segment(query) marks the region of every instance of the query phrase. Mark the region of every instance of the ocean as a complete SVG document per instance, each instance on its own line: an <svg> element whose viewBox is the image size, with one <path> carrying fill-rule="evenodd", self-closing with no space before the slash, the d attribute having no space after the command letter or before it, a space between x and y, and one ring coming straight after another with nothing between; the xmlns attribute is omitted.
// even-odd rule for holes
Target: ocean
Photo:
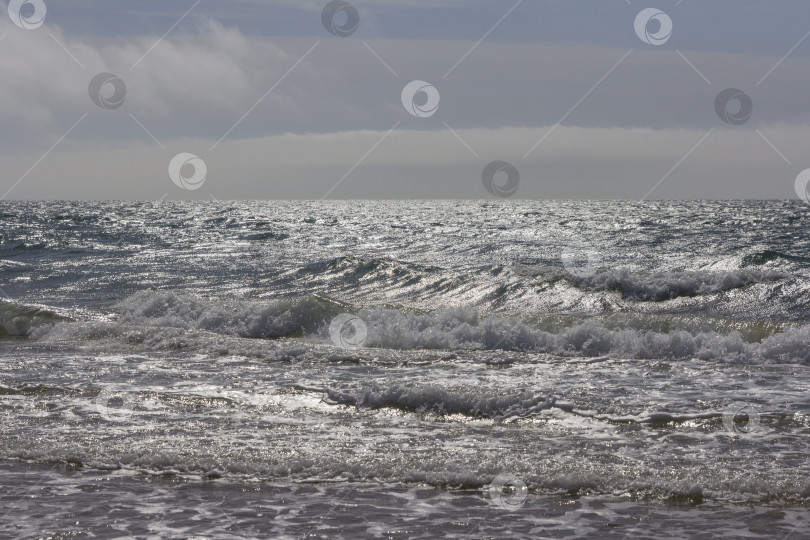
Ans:
<svg viewBox="0 0 810 540"><path fill-rule="evenodd" d="M5 202L0 207L0 537L27 538L807 538L810 532L810 208L800 201L509 201Z"/></svg>

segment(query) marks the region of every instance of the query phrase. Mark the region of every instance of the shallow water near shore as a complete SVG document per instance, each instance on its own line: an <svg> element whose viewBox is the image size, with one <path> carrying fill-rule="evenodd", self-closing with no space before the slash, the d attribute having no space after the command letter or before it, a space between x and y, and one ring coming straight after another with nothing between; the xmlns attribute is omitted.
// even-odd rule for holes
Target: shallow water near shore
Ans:
<svg viewBox="0 0 810 540"><path fill-rule="evenodd" d="M734 537L798 538L810 535L810 306L810 212L794 202L426 202L0 203L0 432L1 532L22 537L116 536L199 537L581 538Z"/></svg>
<svg viewBox="0 0 810 540"><path fill-rule="evenodd" d="M614 497L576 496L555 497L532 495L513 508L475 490L448 490L426 486L310 483L291 485L270 485L263 483L235 483L222 480L196 481L164 476L141 476L130 473L73 470L63 467L4 465L1 470L5 479L16 486L0 497L8 512L1 532L18 537L72 537L78 534L101 537L264 538L439 538L728 538L739 537L804 538L810 531L810 526L802 509L763 505L724 505L687 498L660 502ZM25 519L19 519L17 511L24 512Z"/></svg>

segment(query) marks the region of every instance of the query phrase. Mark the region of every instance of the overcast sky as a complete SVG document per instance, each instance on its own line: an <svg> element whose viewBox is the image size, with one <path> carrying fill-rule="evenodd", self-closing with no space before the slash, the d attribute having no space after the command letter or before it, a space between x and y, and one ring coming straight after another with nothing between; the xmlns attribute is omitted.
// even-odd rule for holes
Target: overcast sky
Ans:
<svg viewBox="0 0 810 540"><path fill-rule="evenodd" d="M324 25L325 0L18 0L0 11L0 195L7 199L54 198L88 199L485 198L512 194L516 198L796 198L794 179L810 165L810 4L805 0L502 0L400 0L354 1L327 20L351 26L354 8L360 22L343 37L330 33ZM493 160L508 163L521 175L516 191L508 189L506 171L497 174L490 192L482 183L482 172ZM741 91L718 112L715 99L729 87ZM403 102L403 90L413 81L428 89Z"/></svg>

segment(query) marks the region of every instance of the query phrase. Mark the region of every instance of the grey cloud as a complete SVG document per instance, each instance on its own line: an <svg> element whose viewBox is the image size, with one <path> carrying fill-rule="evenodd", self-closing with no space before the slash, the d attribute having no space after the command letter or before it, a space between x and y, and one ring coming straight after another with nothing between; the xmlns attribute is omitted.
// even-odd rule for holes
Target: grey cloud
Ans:
<svg viewBox="0 0 810 540"><path fill-rule="evenodd" d="M552 127L457 130L457 134L479 155L475 157L450 131L395 130L333 190L329 198L488 198L481 182L481 172L488 162L498 159L512 163L520 171L521 183L516 198L617 198L640 199L671 170L671 174L652 193L649 198L793 198L793 182L799 171L810 164L801 162L810 126L764 125L761 131L793 163L789 166L759 135L749 130L715 129L679 166L672 170L708 132L700 130L654 130L639 128L558 128L524 161L523 154ZM143 143L109 145L71 143L48 157L13 193L13 198L157 199L168 193L168 198L291 198L318 199L328 192L385 133L378 131L356 131L327 134L290 134L227 142L209 153L210 140L188 139L173 141L166 150ZM171 157L186 150L197 154L207 163L209 175L203 188L191 193L173 186L166 171ZM4 159L4 169L8 176L21 175L38 156L34 154Z"/></svg>
<svg viewBox="0 0 810 540"><path fill-rule="evenodd" d="M541 125L557 122L627 50L556 44L484 43L446 78L442 77L472 44L455 41L371 41L367 43L400 75L396 77L357 40L337 40L321 44L233 133L234 137L255 137L290 132L300 133L382 128L400 118L411 129L443 129L442 121L459 128ZM58 128L86 109L91 112L94 129L78 135L88 140L131 140L145 137L140 129L132 130L127 115L131 112L161 140L187 136L218 138L258 101L314 43L313 39L274 40L246 35L211 21L199 26L194 34L171 37L160 43L134 70L129 70L155 42L154 36L92 44L54 31L54 35L88 70L81 70L46 33L15 33L4 40L0 69L8 77L0 89L0 119L14 127L14 137L3 141L6 148L59 133ZM565 121L571 125L669 128L680 127L711 127L718 124L712 108L716 94L729 85L749 92L755 102L754 124L784 121L800 123L810 120L810 110L798 89L810 83L810 58L787 58L759 87L754 86L779 58L683 51L689 61L713 83L709 86L675 51L639 49L634 51ZM127 102L115 115L93 109L86 92L91 77L103 70L122 76L128 87ZM443 101L438 115L428 119L410 119L398 101L403 86L412 79L426 80L439 88ZM1 33L10 23L0 24Z"/></svg>
<svg viewBox="0 0 810 540"><path fill-rule="evenodd" d="M221 198L320 198L398 121L397 130L336 188L333 197L482 197L481 168L492 160L507 160L520 169L522 181L517 197L642 197L710 128L717 131L654 192L653 197L791 197L792 180L800 169L810 116L801 89L810 82L810 58L798 56L753 55L648 47L631 34L634 50L597 88L593 85L630 49L573 43L483 42L445 78L444 74L476 43L470 40L378 39L330 39L322 36L276 39L246 33L211 19L197 19L156 45L157 34L123 38L78 36L52 25L45 31L24 32L2 19L0 67L5 79L0 88L0 151L6 191L83 113L89 116L11 194L15 197L156 198L167 192L178 197L215 195ZM192 194L173 190L165 172L173 152L195 152L209 164L210 177L204 188ZM726 87L740 88L751 96L755 111L749 123L731 130L714 112L715 96ZM434 83L442 95L439 111L429 118L414 118L400 104L401 89L414 78ZM127 83L126 102L119 108L108 111L94 105L88 95L88 83L99 72L115 73ZM566 114L564 123L525 161L525 151ZM287 78L282 77L318 39L323 41ZM211 151L213 144L255 106L222 145ZM764 134L792 162L790 166L762 138ZM393 75L375 53L397 72Z"/></svg>

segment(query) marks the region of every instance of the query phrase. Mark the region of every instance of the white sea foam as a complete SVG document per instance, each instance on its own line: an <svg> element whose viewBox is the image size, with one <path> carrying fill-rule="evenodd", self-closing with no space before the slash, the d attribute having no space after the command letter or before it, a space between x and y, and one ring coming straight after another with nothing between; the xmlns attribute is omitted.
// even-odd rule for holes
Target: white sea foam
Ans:
<svg viewBox="0 0 810 540"><path fill-rule="evenodd" d="M633 328L613 329L592 319L578 322L557 333L540 330L519 318L480 317L476 311L467 309L451 309L439 310L426 314L416 314L389 309L385 310L366 310L359 312L369 328L367 345L371 347L417 349L494 349L532 351L567 356L575 356L650 359L678 359L693 358L739 362L764 362L807 363L807 343L810 338L810 326L794 327L768 337L759 342L745 342L739 333L693 332L682 330L663 332Z"/></svg>
<svg viewBox="0 0 810 540"><path fill-rule="evenodd" d="M500 350L545 353L566 357L601 357L635 359L696 359L740 363L810 363L806 345L810 339L810 325L787 327L783 332L769 335L760 341L746 341L739 332L724 333L673 328L669 331L647 329L635 322L634 327L618 327L593 319L573 320L566 326L553 332L541 329L518 317L483 316L472 308L448 308L425 313L415 313L397 309L375 308L356 312L369 328L365 348L397 350ZM255 355L262 346L250 341L224 341L205 337L214 334L244 338L274 338L299 334L311 343L329 343L328 326L332 317L340 312L340 306L316 297L277 301L209 300L189 295L160 291L144 291L120 303L120 319L115 323L83 322L61 322L35 330L33 336L51 341L72 340L92 340L118 341L129 346L142 346L150 350L198 349L203 352Z"/></svg>
<svg viewBox="0 0 810 540"><path fill-rule="evenodd" d="M192 479L225 477L252 481L269 480L285 482L355 482L427 484L455 489L483 489L507 468L510 475L523 481L532 493L548 494L579 493L637 496L644 495L670 499L699 501L705 498L732 501L787 501L807 503L810 484L806 479L768 476L767 471L714 467L699 460L658 468L625 462L620 466L610 466L598 459L591 460L569 448L562 452L533 445L530 452L515 452L505 461L504 451L492 445L478 444L469 438L451 452L439 441L432 443L427 439L420 447L404 451L382 441L376 441L383 450L364 447L363 455L357 455L348 448L342 450L329 442L318 448L303 448L281 444L276 448L245 450L222 446L221 440L210 447L190 443L182 447L172 446L164 441L153 440L134 448L89 448L69 443L62 445L41 444L38 448L8 453L6 458L47 463L71 463L98 470L140 471L152 474L171 474Z"/></svg>

